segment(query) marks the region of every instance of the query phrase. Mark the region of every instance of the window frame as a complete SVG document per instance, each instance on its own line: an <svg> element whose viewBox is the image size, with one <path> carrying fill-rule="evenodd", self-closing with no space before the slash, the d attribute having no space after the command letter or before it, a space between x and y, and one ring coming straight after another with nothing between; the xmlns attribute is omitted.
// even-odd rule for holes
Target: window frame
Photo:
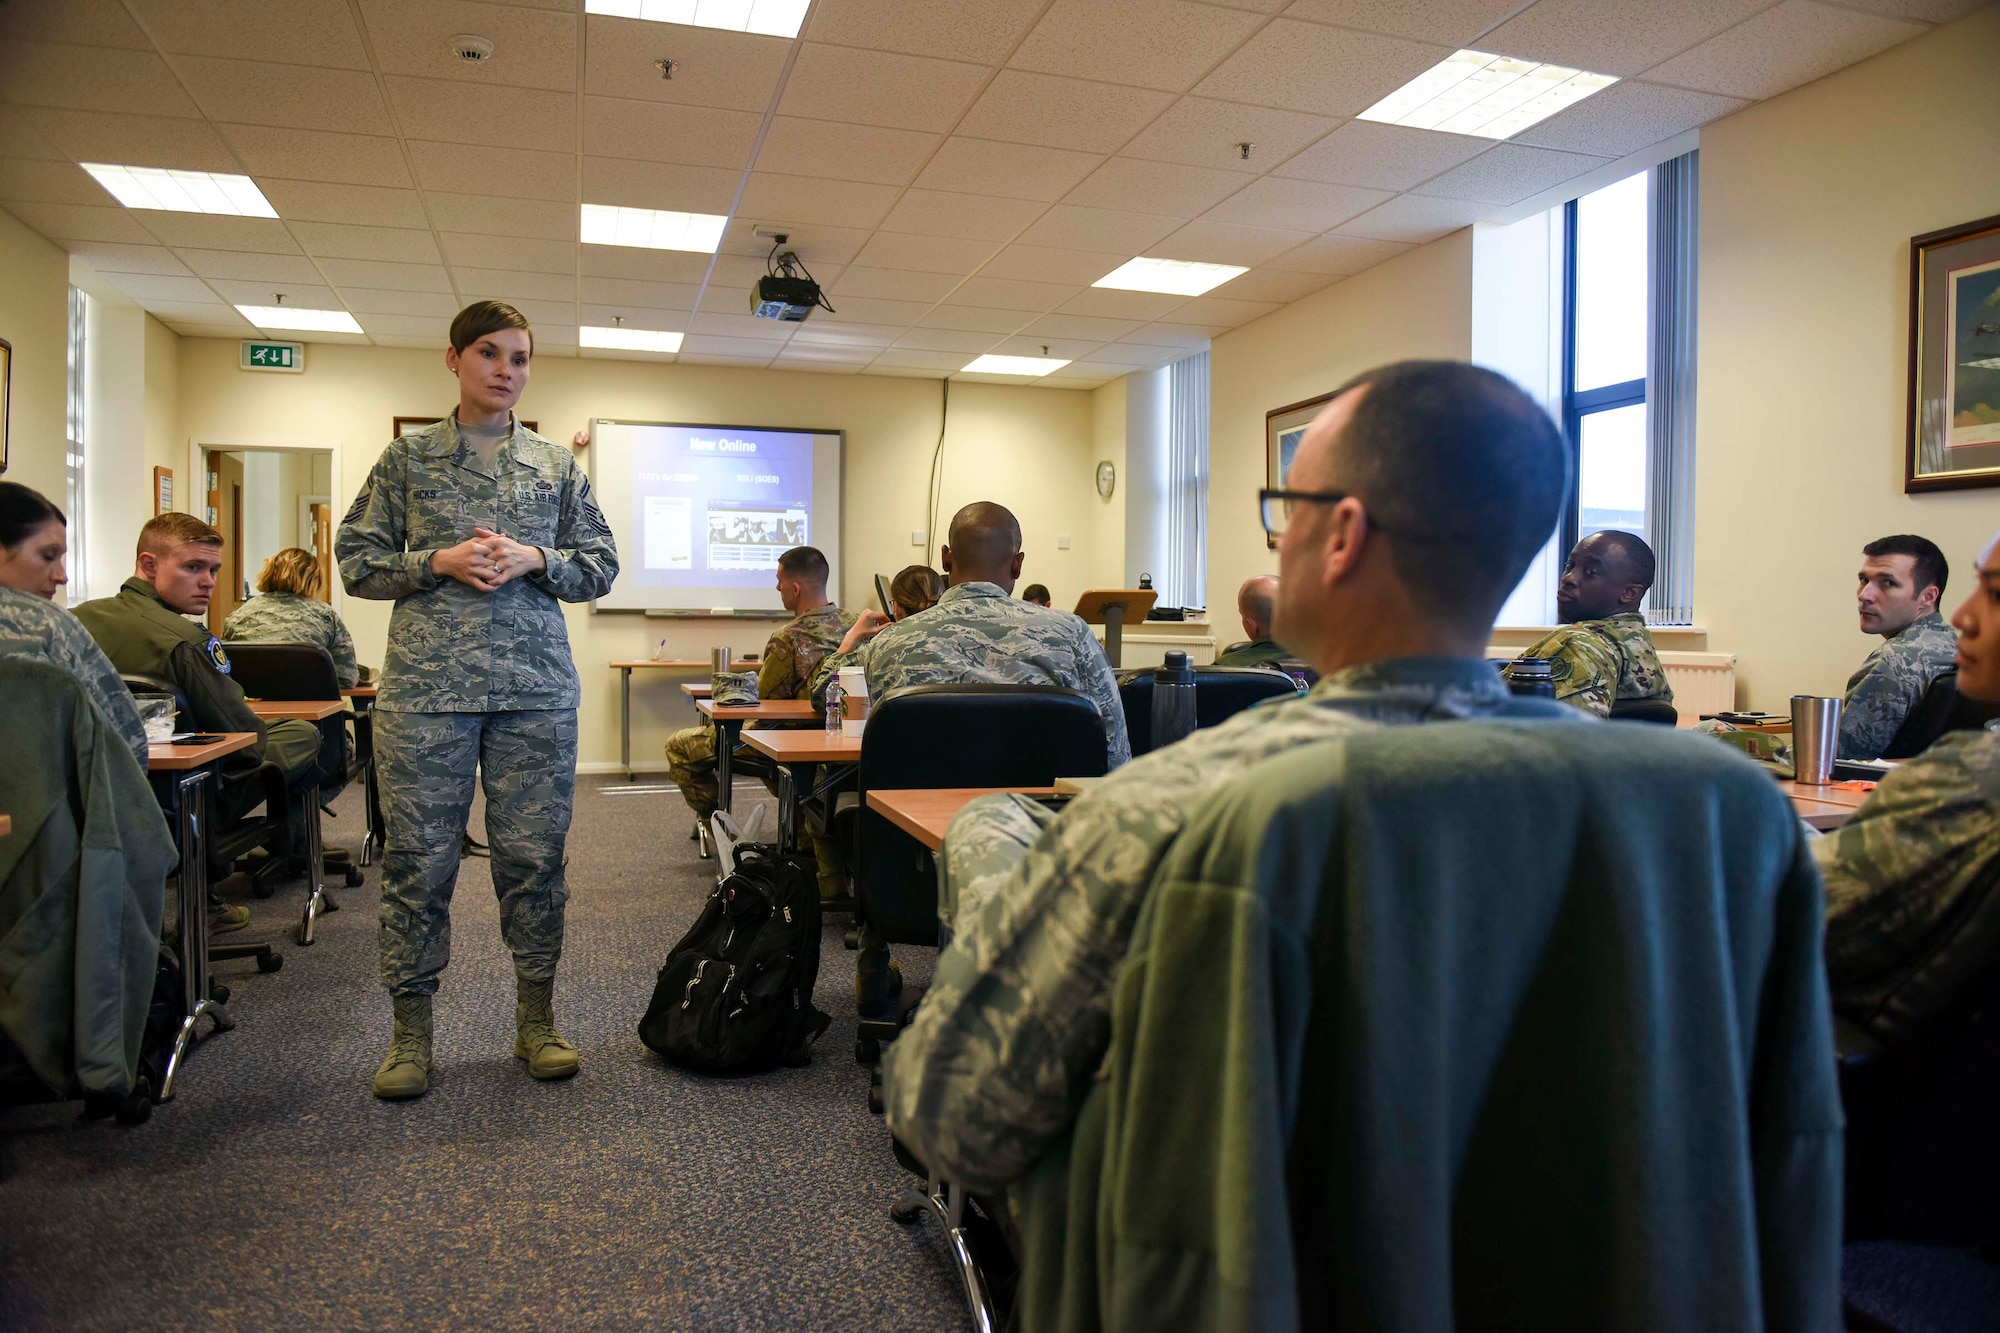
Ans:
<svg viewBox="0 0 2000 1333"><path fill-rule="evenodd" d="M1562 549L1565 562L1581 537L1581 436L1584 417L1619 408L1646 404L1649 400L1649 376L1581 391L1577 389L1578 262L1580 199L1571 199L1563 207L1562 286L1561 426L1570 461L1570 485L1562 522ZM1649 247L1654 224L1649 207L1648 214ZM1647 311L1649 343L1652 311Z"/></svg>

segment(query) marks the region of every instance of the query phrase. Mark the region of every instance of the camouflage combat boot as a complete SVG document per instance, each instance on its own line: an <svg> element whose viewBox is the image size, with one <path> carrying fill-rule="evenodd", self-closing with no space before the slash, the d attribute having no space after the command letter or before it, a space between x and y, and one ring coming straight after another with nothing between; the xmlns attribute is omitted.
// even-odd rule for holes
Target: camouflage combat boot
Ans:
<svg viewBox="0 0 2000 1333"><path fill-rule="evenodd" d="M515 1058L526 1061L532 1077L543 1080L566 1078L578 1072L579 1060L575 1047L559 1036L555 1027L552 1008L553 979L535 980L517 977L517 1036L514 1052Z"/></svg>
<svg viewBox="0 0 2000 1333"><path fill-rule="evenodd" d="M412 1099L424 1095L429 1088L432 1057L432 998L428 996L392 997L394 1009L394 1028L391 1045L374 1079L373 1091L377 1097L389 1100Z"/></svg>

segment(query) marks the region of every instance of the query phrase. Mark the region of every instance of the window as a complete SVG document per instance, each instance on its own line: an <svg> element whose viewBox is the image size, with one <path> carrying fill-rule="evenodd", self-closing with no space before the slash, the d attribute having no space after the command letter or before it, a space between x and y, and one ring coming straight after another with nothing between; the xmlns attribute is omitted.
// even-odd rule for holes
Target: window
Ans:
<svg viewBox="0 0 2000 1333"><path fill-rule="evenodd" d="M1613 527L1647 535L1647 427L1649 187L1647 174L1641 172L1566 205L1564 425L1576 462L1577 498L1565 516L1564 550L1589 533Z"/></svg>
<svg viewBox="0 0 2000 1333"><path fill-rule="evenodd" d="M1201 605L1206 599L1205 525L1208 491L1209 352L1204 351L1169 366L1166 488L1165 564L1156 585L1160 606Z"/></svg>
<svg viewBox="0 0 2000 1333"><path fill-rule="evenodd" d="M87 396L86 328L90 297L74 284L69 287L68 323L66 483L66 505L68 552L67 604L72 607L87 599L85 520L86 513L85 420Z"/></svg>

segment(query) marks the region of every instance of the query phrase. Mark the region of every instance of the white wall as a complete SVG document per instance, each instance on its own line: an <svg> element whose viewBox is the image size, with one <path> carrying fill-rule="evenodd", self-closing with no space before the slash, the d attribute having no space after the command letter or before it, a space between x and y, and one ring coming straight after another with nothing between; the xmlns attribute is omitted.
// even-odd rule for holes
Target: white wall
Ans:
<svg viewBox="0 0 2000 1333"><path fill-rule="evenodd" d="M1947 606L1965 597L1977 551L2000 525L2000 489L1904 495L1910 237L2000 212L2000 10L1989 10L1703 129L1695 613L1715 648L1739 654L1740 703L1773 708L1794 692L1835 693L1873 644L1856 626L1852 595L1861 544L1888 533L1917 532L1939 543L1954 568Z"/></svg>
<svg viewBox="0 0 2000 1333"><path fill-rule="evenodd" d="M145 379L147 314L79 261L71 261L71 281L90 295L85 326L85 581L88 597L112 596L132 571L136 534L153 510L145 487L131 485L131 478L147 474ZM79 571L71 567L73 584Z"/></svg>

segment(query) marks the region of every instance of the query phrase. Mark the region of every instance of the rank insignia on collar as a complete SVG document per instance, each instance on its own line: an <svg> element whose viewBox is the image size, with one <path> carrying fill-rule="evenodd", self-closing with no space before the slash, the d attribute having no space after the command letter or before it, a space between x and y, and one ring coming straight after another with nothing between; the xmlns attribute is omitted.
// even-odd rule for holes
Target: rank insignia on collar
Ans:
<svg viewBox="0 0 2000 1333"><path fill-rule="evenodd" d="M219 639L211 633L204 646L208 657L214 667L225 676L231 674L231 665Z"/></svg>

